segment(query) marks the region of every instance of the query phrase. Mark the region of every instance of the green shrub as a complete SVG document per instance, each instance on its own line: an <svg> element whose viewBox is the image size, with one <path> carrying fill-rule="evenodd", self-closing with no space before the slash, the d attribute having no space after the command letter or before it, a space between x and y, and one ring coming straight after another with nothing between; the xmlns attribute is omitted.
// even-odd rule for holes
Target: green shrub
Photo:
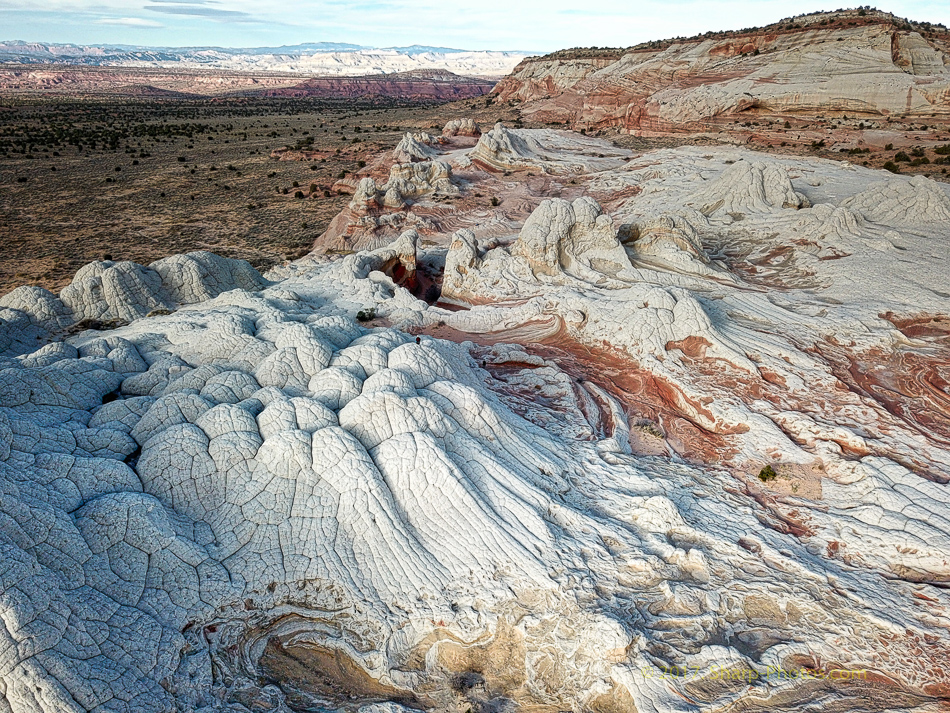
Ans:
<svg viewBox="0 0 950 713"><path fill-rule="evenodd" d="M902 151L895 154L894 159L895 162L910 162L910 156L905 152Z"/></svg>
<svg viewBox="0 0 950 713"><path fill-rule="evenodd" d="M356 319L361 322L367 322L373 320L376 316L376 308L367 308L369 309L357 311Z"/></svg>
<svg viewBox="0 0 950 713"><path fill-rule="evenodd" d="M759 471L758 478L763 482L769 482L777 478L777 474L774 468L770 465L767 465Z"/></svg>
<svg viewBox="0 0 950 713"><path fill-rule="evenodd" d="M892 161L888 161L883 164L883 168L886 170L896 174L900 172L900 167Z"/></svg>

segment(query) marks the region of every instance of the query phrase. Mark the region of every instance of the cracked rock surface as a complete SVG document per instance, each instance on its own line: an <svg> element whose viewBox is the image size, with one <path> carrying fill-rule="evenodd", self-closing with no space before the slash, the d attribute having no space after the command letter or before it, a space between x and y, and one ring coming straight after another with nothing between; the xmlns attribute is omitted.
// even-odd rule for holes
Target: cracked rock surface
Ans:
<svg viewBox="0 0 950 713"><path fill-rule="evenodd" d="M950 339L945 188L842 164L699 146L612 157L596 140L543 130L503 136L496 127L494 156L543 150L547 195L512 229L473 221L439 245L410 230L377 250L302 259L261 276L245 263L196 252L151 264L93 262L59 295L23 286L0 299L0 709L12 711L342 711L362 713L501 711L860 710L937 710L949 700L950 544ZM397 169L429 182L441 159L428 157ZM482 141L447 158L455 167L493 147ZM551 188L556 177L575 176L582 196ZM353 200L384 201L371 178ZM472 172L456 188L463 194L489 179ZM441 301L418 297L434 284Z"/></svg>

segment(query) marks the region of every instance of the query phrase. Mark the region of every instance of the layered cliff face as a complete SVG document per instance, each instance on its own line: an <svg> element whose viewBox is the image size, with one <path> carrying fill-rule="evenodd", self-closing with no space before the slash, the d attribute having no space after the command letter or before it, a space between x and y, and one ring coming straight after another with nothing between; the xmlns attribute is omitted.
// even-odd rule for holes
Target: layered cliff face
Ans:
<svg viewBox="0 0 950 713"><path fill-rule="evenodd" d="M488 93L495 85L495 81L464 77L445 71L418 71L362 77L325 77L311 78L293 86L263 90L255 93L264 96L299 97L332 97L336 98L384 96L405 99L438 101L445 102L478 97Z"/></svg>
<svg viewBox="0 0 950 713"><path fill-rule="evenodd" d="M461 76L445 70L422 70L363 76L335 76L302 78L299 73L197 69L188 67L159 68L145 67L103 67L23 65L0 65L0 90L13 94L51 94L100 93L136 96L167 95L186 95L194 97L229 96L350 98L354 97L388 97L407 100L434 102L446 102L482 96L494 87L495 81Z"/></svg>
<svg viewBox="0 0 950 713"><path fill-rule="evenodd" d="M807 16L756 31L676 41L654 48L644 47L614 53L570 51L524 61L494 90L502 100L521 102L525 119L563 123L576 127L613 127L639 135L710 131L727 122L784 117L848 116L876 120L898 117L950 121L950 37L944 27L912 26L883 13L850 11Z"/></svg>

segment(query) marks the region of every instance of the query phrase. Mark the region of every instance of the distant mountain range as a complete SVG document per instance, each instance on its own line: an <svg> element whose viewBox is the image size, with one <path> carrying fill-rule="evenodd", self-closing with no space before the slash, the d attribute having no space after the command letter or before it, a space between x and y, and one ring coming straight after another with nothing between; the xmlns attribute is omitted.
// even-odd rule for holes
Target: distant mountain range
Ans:
<svg viewBox="0 0 950 713"><path fill-rule="evenodd" d="M202 47L155 47L111 44L85 45L32 42L12 40L0 42L0 64L64 64L109 67L199 68L246 71L268 71L295 72L324 76L351 76L425 70L445 70L467 76L500 77L506 75L530 52L473 51L451 48L416 45L405 47L377 48L345 43L319 42L273 47L242 48Z"/></svg>

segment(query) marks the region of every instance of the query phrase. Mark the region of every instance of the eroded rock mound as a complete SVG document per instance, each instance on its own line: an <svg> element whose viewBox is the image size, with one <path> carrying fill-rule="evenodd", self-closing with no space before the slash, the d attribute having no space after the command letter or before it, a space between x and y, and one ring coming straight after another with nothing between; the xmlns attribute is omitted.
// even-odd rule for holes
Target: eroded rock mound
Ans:
<svg viewBox="0 0 950 713"><path fill-rule="evenodd" d="M916 176L909 179L895 178L869 186L866 190L842 202L842 206L857 212L869 221L890 226L917 226L950 222L950 198L936 182L923 176Z"/></svg>
<svg viewBox="0 0 950 713"><path fill-rule="evenodd" d="M496 170L504 170L536 165L533 154L529 146L515 131L507 129L499 122L489 132L482 134L474 150L469 154L469 158L474 161Z"/></svg>
<svg viewBox="0 0 950 713"><path fill-rule="evenodd" d="M442 131L442 135L446 137L461 136L478 137L481 133L480 127L474 120L469 117L458 119L454 119L447 122Z"/></svg>
<svg viewBox="0 0 950 713"><path fill-rule="evenodd" d="M396 164L391 167L388 181L379 188L371 177L361 179L348 208L357 213L364 213L376 210L398 210L404 208L408 201L428 195L459 195L459 189L452 183L452 170L448 163L441 161L426 161L428 162Z"/></svg>
<svg viewBox="0 0 950 713"><path fill-rule="evenodd" d="M61 291L60 298L78 320L130 321L144 316L155 309L171 309L173 304L163 288L161 276L155 271L132 262L118 262L105 261L91 263L78 271L70 285Z"/></svg>
<svg viewBox="0 0 950 713"><path fill-rule="evenodd" d="M75 320L70 310L58 296L42 288L33 286L21 286L0 298L0 307L7 308L20 311L27 315L32 323L45 329L56 330L65 328L72 324Z"/></svg>
<svg viewBox="0 0 950 713"><path fill-rule="evenodd" d="M101 323L122 323L141 318L153 312L169 312L178 306L204 301L228 290L239 289L256 291L268 284L250 264L243 260L224 258L208 252L199 251L160 260L147 267L131 262L102 261L91 263L78 270L71 283L58 296L36 287L21 287L0 299L0 306L23 313L36 328L46 333L57 333L78 322Z"/></svg>
<svg viewBox="0 0 950 713"><path fill-rule="evenodd" d="M393 151L393 158L396 163L405 163L425 161L430 161L436 158L438 154L431 146L438 143L438 138L423 132L418 133L406 133L401 141Z"/></svg>
<svg viewBox="0 0 950 713"><path fill-rule="evenodd" d="M767 213L782 209L796 209L810 206L808 199L793 188L787 170L773 163L739 161L730 166L712 184L697 192L692 202L699 211L708 217L718 214L730 215L737 214L743 216L748 213Z"/></svg>
<svg viewBox="0 0 950 713"><path fill-rule="evenodd" d="M510 129L498 122L491 131L482 134L474 149L468 153L467 159L477 166L493 171L536 169L546 173L577 173L616 168L632 155L631 151L614 146L607 142L573 133L547 129L538 130Z"/></svg>
<svg viewBox="0 0 950 713"><path fill-rule="evenodd" d="M602 213L599 204L591 198L582 197L572 203L559 199L543 201L527 220L510 252L525 259L535 274L555 275L562 270L583 275L598 273L615 274L629 266L629 261L619 242L610 217Z"/></svg>
<svg viewBox="0 0 950 713"><path fill-rule="evenodd" d="M372 177L364 177L359 182L347 209L335 217L325 232L316 242L315 247L322 249L351 250L374 250L387 244L402 232L409 229L430 231L435 227L431 221L409 209L414 203L428 199L434 201L447 196L457 196L460 192L454 182L450 165L442 161L424 161L426 162L395 164L391 167L388 180L380 187Z"/></svg>
<svg viewBox="0 0 950 713"><path fill-rule="evenodd" d="M386 193L387 201L414 199L428 194L449 195L458 195L459 190L452 182L452 171L448 163L441 161L433 161L420 163L398 164L391 168L388 182L381 188Z"/></svg>
<svg viewBox="0 0 950 713"><path fill-rule="evenodd" d="M708 276L734 281L734 277L711 262L703 247L700 237L692 223L686 217L663 215L628 228L633 234L628 245L634 259L650 265L683 273Z"/></svg>
<svg viewBox="0 0 950 713"><path fill-rule="evenodd" d="M152 263L149 267L160 275L162 284L172 301L182 304L191 304L211 299L228 290L239 289L250 291L260 290L268 284L261 276L247 261L222 257L206 251L199 251L170 257Z"/></svg>

